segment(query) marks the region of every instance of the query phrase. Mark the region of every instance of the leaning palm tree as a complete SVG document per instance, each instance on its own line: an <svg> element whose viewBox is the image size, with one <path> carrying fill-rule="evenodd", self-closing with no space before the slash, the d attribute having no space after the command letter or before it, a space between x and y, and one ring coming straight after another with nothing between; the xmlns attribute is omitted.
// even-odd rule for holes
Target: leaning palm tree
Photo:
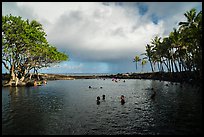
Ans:
<svg viewBox="0 0 204 137"><path fill-rule="evenodd" d="M140 57L136 55L133 61L134 62L136 62L136 71L137 69L137 64L140 60L141 61Z"/></svg>
<svg viewBox="0 0 204 137"><path fill-rule="evenodd" d="M162 61L162 55L163 57L162 52L162 46L161 37L156 36L156 37L152 39L151 43L153 46L153 48L152 48L155 60L157 62L158 68L159 71L163 70Z"/></svg>
<svg viewBox="0 0 204 137"><path fill-rule="evenodd" d="M152 58L153 54L152 49L152 45L151 47L148 43L145 47L146 47L146 53L142 53L141 55L145 55L146 56L145 59L148 58L149 63L150 61L150 65L151 67L153 73L154 71L152 63Z"/></svg>

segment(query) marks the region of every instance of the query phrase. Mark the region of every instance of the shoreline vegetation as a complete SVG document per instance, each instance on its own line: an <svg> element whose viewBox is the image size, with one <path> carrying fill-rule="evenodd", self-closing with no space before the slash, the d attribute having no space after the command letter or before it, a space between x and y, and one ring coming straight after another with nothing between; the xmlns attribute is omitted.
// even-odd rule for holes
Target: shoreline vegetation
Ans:
<svg viewBox="0 0 204 137"><path fill-rule="evenodd" d="M177 72L172 73L168 72L150 72L148 73L120 73L116 74L104 75L91 74L86 76L80 75L75 76L71 75L57 74L46 74L42 73L37 75L35 74L31 74L33 75L33 79L31 80L29 80L23 83L19 83L19 86L32 86L34 85L34 81L37 80L38 85L44 84L43 83L43 81L46 80L66 80L85 79L105 79L109 78L122 79L145 79L156 80L174 82L181 83L189 83L189 84L201 86L202 76L198 77L198 73L197 75L196 72ZM10 78L9 74L2 74L2 81L7 81L11 79ZM11 85L7 85L6 82L2 84L5 88L5 86L9 86Z"/></svg>

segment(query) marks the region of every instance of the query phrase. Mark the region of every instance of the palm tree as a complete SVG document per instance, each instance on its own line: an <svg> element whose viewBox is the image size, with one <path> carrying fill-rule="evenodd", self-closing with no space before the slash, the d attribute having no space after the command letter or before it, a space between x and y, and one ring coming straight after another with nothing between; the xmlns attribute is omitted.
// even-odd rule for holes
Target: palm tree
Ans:
<svg viewBox="0 0 204 137"><path fill-rule="evenodd" d="M152 45L151 47L148 43L146 46L146 53L141 54L141 55L145 55L146 57L147 58L148 58L149 63L150 61L150 65L151 67L153 73L154 71L152 64L152 58L153 54L152 49Z"/></svg>
<svg viewBox="0 0 204 137"><path fill-rule="evenodd" d="M187 11L184 15L187 19L187 21L185 22L179 22L179 30L181 34L182 38L181 41L185 44L186 48L185 57L186 57L183 63L184 63L185 69L186 67L188 71L194 71L198 74L195 75L196 78L201 78L202 76L202 46L201 42L202 38L202 11L201 11L198 13L196 13L196 9L194 8L189 11Z"/></svg>
<svg viewBox="0 0 204 137"><path fill-rule="evenodd" d="M136 55L133 61L134 62L136 62L136 71L137 69L137 64L140 60L141 61L140 57Z"/></svg>
<svg viewBox="0 0 204 137"><path fill-rule="evenodd" d="M201 44L202 36L202 11L200 11L197 15L196 13L196 9L194 8L189 11L187 11L184 15L187 19L187 21L185 22L179 22L179 30L181 34L182 38L182 41L185 43L187 52L187 58L185 63L187 64L188 70L195 69L201 70L202 68L202 48ZM192 62L194 63L191 63Z"/></svg>
<svg viewBox="0 0 204 137"><path fill-rule="evenodd" d="M153 45L152 51L153 49L153 55L154 53L153 57L154 55L154 59L157 63L159 72L160 71L163 70L162 61L162 46L161 37L156 36L153 40L152 38L151 44Z"/></svg>
<svg viewBox="0 0 204 137"><path fill-rule="evenodd" d="M187 18L187 22L179 22L179 28L174 30L170 33L168 37L163 38L162 42L160 37L157 36L151 40L151 44L147 44L146 47L146 52L140 55L145 55L146 57L142 59L148 59L151 65L152 70L153 72L154 70L152 66L153 64L157 64L158 70L163 72L163 68L166 67L168 72L172 73L173 72L189 71L194 71L195 73L194 78L198 78L201 79L202 75L202 46L201 42L202 38L202 10L198 13L196 13L196 9L190 9L192 10L188 11L183 15ZM142 60L142 69L144 68L143 67L146 62ZM188 76L192 77L192 74ZM163 63L165 66L163 67ZM188 73L186 74L190 74L192 73Z"/></svg>
<svg viewBox="0 0 204 137"><path fill-rule="evenodd" d="M143 71L144 65L148 62L146 61L148 60L142 59L141 66L142 64L142 73Z"/></svg>
<svg viewBox="0 0 204 137"><path fill-rule="evenodd" d="M190 28L196 28L200 26L201 24L202 26L202 11L200 11L196 16L196 9L195 8L191 9L192 10L186 12L185 14L184 12L184 16L187 18L187 22L179 22L180 30L180 31Z"/></svg>

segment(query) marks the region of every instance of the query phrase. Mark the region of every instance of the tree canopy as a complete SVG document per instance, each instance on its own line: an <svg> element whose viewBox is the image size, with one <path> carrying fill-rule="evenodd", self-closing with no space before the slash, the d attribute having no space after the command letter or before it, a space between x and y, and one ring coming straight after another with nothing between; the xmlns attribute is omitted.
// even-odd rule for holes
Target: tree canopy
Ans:
<svg viewBox="0 0 204 137"><path fill-rule="evenodd" d="M58 63L62 61L68 60L68 56L64 53L58 51L57 48L49 44L46 38L46 34L41 24L35 20L29 21L28 19L23 21L22 17L18 16L6 15L8 16L2 16L2 62L5 68L9 71L11 76L11 80L16 81L19 79L23 81L26 75L30 73L28 72L33 69L34 71L40 69L44 67L48 67L54 63Z"/></svg>

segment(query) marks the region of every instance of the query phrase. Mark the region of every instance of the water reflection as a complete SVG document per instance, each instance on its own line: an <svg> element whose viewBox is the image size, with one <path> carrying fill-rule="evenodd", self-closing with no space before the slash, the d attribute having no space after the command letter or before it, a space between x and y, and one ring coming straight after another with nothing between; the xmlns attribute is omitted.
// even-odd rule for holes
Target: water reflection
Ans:
<svg viewBox="0 0 204 137"><path fill-rule="evenodd" d="M62 108L62 102L59 97L53 96L47 96L44 94L42 94L40 88L36 87L28 87L30 88L22 87L8 87L9 93L9 106L5 106L9 108L9 109L7 113L3 116L7 115L6 118L2 118L3 127L2 128L4 132L4 133L13 134L41 134L44 129L46 128L47 122L45 118L46 112L50 113L54 111L56 112ZM8 124L12 122L12 125L8 125L11 127L7 129L7 123L9 118L10 122ZM11 129L15 128L15 130Z"/></svg>
<svg viewBox="0 0 204 137"><path fill-rule="evenodd" d="M95 80L92 79L88 80L62 81L51 81L46 86L34 87L8 87L2 89L2 134L66 134L70 135L93 134L116 134L114 135L123 134L151 134L191 134L202 133L201 123L202 111L202 96L200 96L196 89L186 85L181 88L179 84L171 83L163 81L160 82L155 80L126 80L126 82L120 81L116 83L108 79L106 80ZM125 95L125 104L121 106L121 95ZM99 100L100 104L97 104L96 97L98 96L102 97L105 95L104 99ZM152 87L156 93L154 101L151 97L153 92ZM96 88L102 86L103 88L92 89L94 88L88 88L89 84Z"/></svg>

